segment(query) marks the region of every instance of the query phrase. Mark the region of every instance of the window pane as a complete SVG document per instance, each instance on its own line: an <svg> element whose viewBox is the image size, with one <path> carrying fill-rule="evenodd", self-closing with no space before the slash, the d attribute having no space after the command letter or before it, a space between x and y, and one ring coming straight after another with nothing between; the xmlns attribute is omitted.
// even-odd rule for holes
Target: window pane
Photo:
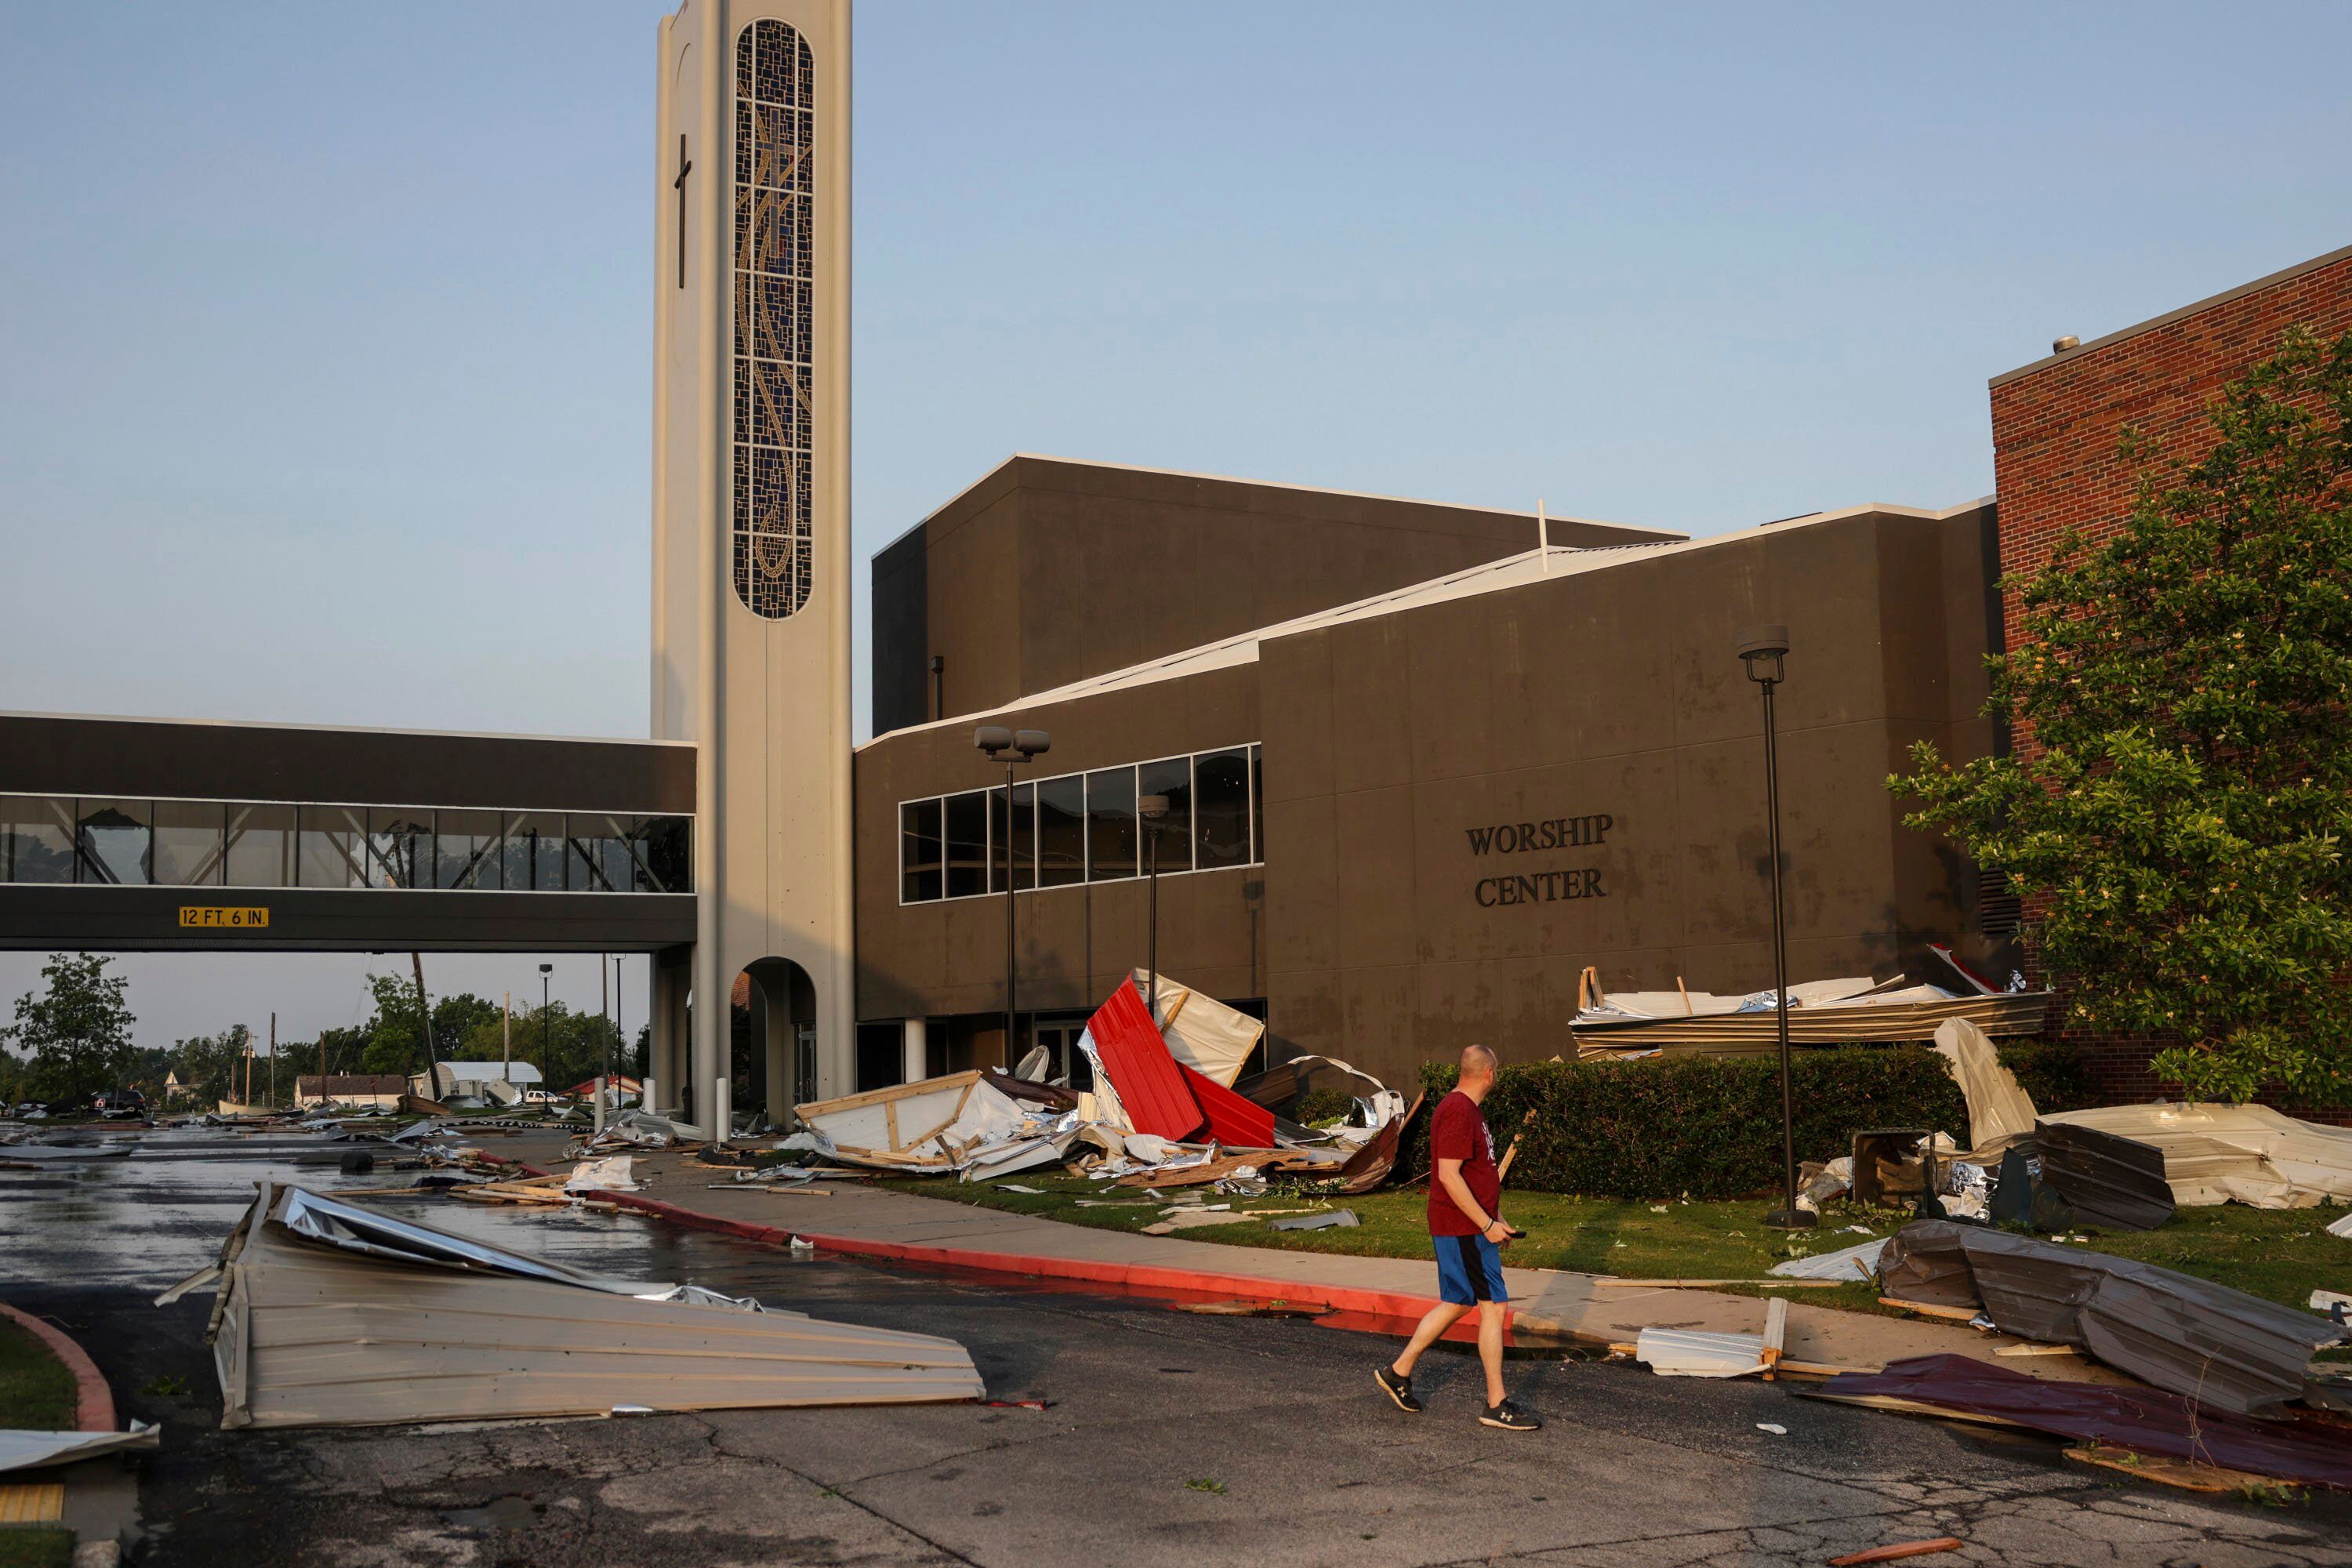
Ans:
<svg viewBox="0 0 2352 1568"><path fill-rule="evenodd" d="M368 881L369 887L411 889L431 886L434 851L432 813L407 809L378 807L370 812Z"/></svg>
<svg viewBox="0 0 2352 1568"><path fill-rule="evenodd" d="M1251 780L1251 830L1252 859L1254 863L1262 863L1265 858L1265 847L1263 839L1264 803L1264 770L1262 743L1249 747Z"/></svg>
<svg viewBox="0 0 2352 1568"><path fill-rule="evenodd" d="M934 901L941 897L940 802L936 799L903 803L901 806L901 847L902 902Z"/></svg>
<svg viewBox="0 0 2352 1568"><path fill-rule="evenodd" d="M565 886L565 824L561 813L521 813L508 816L503 850L505 890L563 890Z"/></svg>
<svg viewBox="0 0 2352 1568"><path fill-rule="evenodd" d="M151 802L85 799L79 802L78 836L79 880L87 883L148 885L151 881L152 831L150 822Z"/></svg>
<svg viewBox="0 0 2352 1568"><path fill-rule="evenodd" d="M569 879L572 889L602 892L629 892L634 890L633 863L629 851L628 818L604 814L569 814L567 823L571 856Z"/></svg>
<svg viewBox="0 0 2352 1568"><path fill-rule="evenodd" d="M1085 855L1084 779L1075 774L1039 782L1035 786L1040 884L1049 887L1081 883L1085 879Z"/></svg>
<svg viewBox="0 0 2352 1568"><path fill-rule="evenodd" d="M306 805L299 809L299 879L301 887L340 889L367 885L363 868L366 852L364 813L352 808Z"/></svg>
<svg viewBox="0 0 2352 1568"><path fill-rule="evenodd" d="M1196 789L1193 838L1197 867L1202 869L1245 865L1250 859L1249 782L1246 752L1237 749L1200 754L1194 758Z"/></svg>
<svg viewBox="0 0 2352 1568"><path fill-rule="evenodd" d="M1005 790L990 791L990 868L989 890L993 893L1006 890L1009 847L1012 873L1024 890L1035 887L1034 785L1022 783L1013 788L1013 816L1007 820Z"/></svg>
<svg viewBox="0 0 2352 1568"><path fill-rule="evenodd" d="M1143 822L1146 868L1150 869L1156 853L1158 870L1163 873L1189 870L1192 868L1191 822L1192 806L1190 758L1178 758L1140 764L1139 768L1139 798L1156 795L1164 795L1169 803L1166 814L1158 823Z"/></svg>
<svg viewBox="0 0 2352 1568"><path fill-rule="evenodd" d="M946 896L952 898L974 896L985 892L987 849L986 792L970 792L946 797L944 820L947 851Z"/></svg>
<svg viewBox="0 0 2352 1568"><path fill-rule="evenodd" d="M638 891L684 892L691 889L689 818L677 816L637 817L635 844Z"/></svg>
<svg viewBox="0 0 2352 1568"><path fill-rule="evenodd" d="M502 887L502 816L499 812L446 810L436 813L435 872L431 886L446 889L470 889L496 890Z"/></svg>
<svg viewBox="0 0 2352 1568"><path fill-rule="evenodd" d="M225 811L221 803L162 801L154 803L153 872L156 884L171 886L216 885L222 880Z"/></svg>
<svg viewBox="0 0 2352 1568"><path fill-rule="evenodd" d="M296 806L274 805L226 805L226 882L234 887L284 887L296 885L295 868L298 818Z"/></svg>
<svg viewBox="0 0 2352 1568"><path fill-rule="evenodd" d="M72 803L49 797L0 796L0 878L13 883L68 884L74 879Z"/></svg>
<svg viewBox="0 0 2352 1568"><path fill-rule="evenodd" d="M1132 766L1098 771L1086 775L1087 826L1087 879L1097 881L1135 877L1138 873L1139 839L1136 819L1136 771Z"/></svg>

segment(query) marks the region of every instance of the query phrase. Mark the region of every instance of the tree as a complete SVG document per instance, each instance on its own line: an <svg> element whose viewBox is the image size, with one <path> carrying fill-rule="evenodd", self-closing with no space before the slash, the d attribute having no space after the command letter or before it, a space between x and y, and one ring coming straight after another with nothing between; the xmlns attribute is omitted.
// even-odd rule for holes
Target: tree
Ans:
<svg viewBox="0 0 2352 1568"><path fill-rule="evenodd" d="M603 1069L605 1049L611 1048L614 1072L625 1071L616 1029L609 1019L598 1014L574 1013L560 1001L544 1008L516 1012L512 1027L512 1059L541 1069L547 1089L560 1090L591 1079ZM450 1053L457 1059L497 1062L504 1059L499 1014L491 1007L488 1016Z"/></svg>
<svg viewBox="0 0 2352 1568"><path fill-rule="evenodd" d="M28 1055L26 1080L30 1093L52 1100L79 1100L126 1084L138 1058L130 1033L135 1020L125 1001L126 979L106 973L109 959L94 954L58 954L43 966L46 994L26 994L16 1003L14 1026L0 1030L0 1043Z"/></svg>
<svg viewBox="0 0 2352 1568"><path fill-rule="evenodd" d="M244 1099L242 1079L244 1056L252 1045L251 1030L240 1023L214 1035L194 1037L177 1040L172 1053L171 1070L203 1108L221 1100Z"/></svg>
<svg viewBox="0 0 2352 1568"><path fill-rule="evenodd" d="M1922 802L1909 826L1947 830L1984 866L2000 868L2036 910L2027 931L2047 968L2071 981L2080 1024L2167 1039L2154 1068L2196 1098L2242 1101L2270 1086L2307 1105L2352 1100L2352 872L2343 853L2352 806L2352 333L2331 345L2295 331L2273 356L2228 385L2209 413L2219 441L2202 461L2162 482L2146 467L2121 531L2093 547L2074 532L2061 536L2044 570L2002 584L2022 597L2024 638L1991 661L1990 715L2010 721L2021 741L2010 754L1953 766L1925 743L1890 786ZM2126 433L2126 458L2146 463L2150 448Z"/></svg>

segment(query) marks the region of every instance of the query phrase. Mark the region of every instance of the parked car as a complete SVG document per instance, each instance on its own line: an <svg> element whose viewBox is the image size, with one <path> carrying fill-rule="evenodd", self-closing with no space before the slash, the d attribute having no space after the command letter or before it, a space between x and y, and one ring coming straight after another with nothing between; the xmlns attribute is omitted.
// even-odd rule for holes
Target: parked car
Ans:
<svg viewBox="0 0 2352 1568"><path fill-rule="evenodd" d="M143 1118L147 1113L147 1099L140 1090L125 1089L97 1093L93 1100L91 1108L102 1118L111 1120Z"/></svg>
<svg viewBox="0 0 2352 1568"><path fill-rule="evenodd" d="M569 1103L567 1096L553 1091L534 1088L521 1090L522 1102L526 1104L548 1106Z"/></svg>

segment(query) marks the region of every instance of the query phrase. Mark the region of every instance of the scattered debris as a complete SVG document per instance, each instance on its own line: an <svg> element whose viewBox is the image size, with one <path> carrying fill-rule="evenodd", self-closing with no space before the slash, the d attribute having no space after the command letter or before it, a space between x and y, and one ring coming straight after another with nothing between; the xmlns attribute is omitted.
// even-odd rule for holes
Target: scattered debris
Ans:
<svg viewBox="0 0 2352 1568"><path fill-rule="evenodd" d="M2067 1458L2111 1469L2155 1483L2203 1493L2245 1492L2279 1485L2273 1478L2202 1462L2144 1456L2131 1449L2095 1442L2063 1450Z"/></svg>
<svg viewBox="0 0 2352 1568"><path fill-rule="evenodd" d="M1775 1436L1788 1436L1788 1428L1779 1423L1759 1422L1754 1424L1757 1430Z"/></svg>
<svg viewBox="0 0 2352 1568"><path fill-rule="evenodd" d="M2311 1352L2347 1336L2344 1326L2213 1283L2148 1264L1948 1221L1909 1225L1890 1241L1882 1260L1882 1279L1895 1304L1931 1309L1940 1315L1980 1307L2001 1331L2039 1343L2077 1345L2095 1358L2162 1389L2196 1398L2208 1410L2247 1415L2304 1395Z"/></svg>
<svg viewBox="0 0 2352 1568"><path fill-rule="evenodd" d="M1358 1227L1360 1222L1352 1209L1341 1209L1319 1214L1273 1220L1268 1227L1276 1230L1305 1231L1338 1227Z"/></svg>
<svg viewBox="0 0 2352 1568"><path fill-rule="evenodd" d="M1854 1552L1828 1560L1828 1568L1859 1568L1864 1565L1917 1556L1963 1550L1965 1544L1960 1538L1947 1536L1937 1538L1890 1544Z"/></svg>
<svg viewBox="0 0 2352 1568"><path fill-rule="evenodd" d="M2230 1413L2204 1400L2154 1389L2042 1380L1966 1356L1941 1354L1895 1362L1877 1374L1844 1374L1804 1394L1843 1403L2019 1426L2074 1439L2127 1446L2132 1452L2222 1466L2284 1483L2352 1489L2352 1448L2343 1442L2341 1426L2317 1417L2288 1415L2263 1420Z"/></svg>
<svg viewBox="0 0 2352 1568"><path fill-rule="evenodd" d="M574 1166L563 1182L564 1191L575 1194L593 1190L635 1191L640 1189L632 1173L632 1155L619 1154L593 1160L583 1160Z"/></svg>
<svg viewBox="0 0 2352 1568"><path fill-rule="evenodd" d="M2150 1230L2169 1222L2175 1212L2175 1198L2167 1179L2166 1155L2156 1146L2090 1127L2063 1122L2039 1123L2034 1136L2040 1151L2041 1178L2065 1202L2078 1222L2121 1230Z"/></svg>
<svg viewBox="0 0 2352 1568"><path fill-rule="evenodd" d="M1837 1283L1873 1279L1877 1276L1881 1254L1887 1244L1885 1238L1873 1238L1830 1252L1789 1260L1772 1267L1768 1272L1776 1279Z"/></svg>
<svg viewBox="0 0 2352 1568"><path fill-rule="evenodd" d="M225 1427L345 1425L604 1414L624 1404L669 1410L971 1399L985 1392L966 1352L951 1341L775 1312L696 1287L600 1278L296 1188L261 1184L255 1202L225 1242L219 1262L165 1292L159 1301L217 1279L217 1297L207 1332L223 1391Z"/></svg>
<svg viewBox="0 0 2352 1568"><path fill-rule="evenodd" d="M1947 1021L1966 1021L1987 1036L2013 1037L2041 1033L2050 1000L2047 991L1961 995L1937 985L1905 985L1898 975L1881 984L1866 976L1805 983L1789 987L1789 1037L1795 1047L1931 1039ZM1581 987L1586 1003L1570 1022L1580 1060L1608 1060L1662 1052L1667 1055L1760 1055L1776 1048L1778 997L1770 989L1738 997L1686 990L1598 995L1597 984Z"/></svg>
<svg viewBox="0 0 2352 1568"><path fill-rule="evenodd" d="M1641 1330L1634 1349L1634 1358L1649 1365L1656 1375L1727 1378L1760 1374L1768 1369L1762 1335L1646 1328Z"/></svg>
<svg viewBox="0 0 2352 1568"><path fill-rule="evenodd" d="M116 1451L156 1448L161 1442L158 1425L133 1420L128 1431L113 1432L60 1430L0 1429L0 1473L59 1464Z"/></svg>

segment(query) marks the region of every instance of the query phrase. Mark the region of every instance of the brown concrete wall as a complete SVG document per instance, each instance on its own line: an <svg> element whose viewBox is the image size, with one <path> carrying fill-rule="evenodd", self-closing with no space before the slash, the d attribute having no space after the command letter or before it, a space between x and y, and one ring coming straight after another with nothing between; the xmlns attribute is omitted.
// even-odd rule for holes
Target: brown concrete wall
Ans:
<svg viewBox="0 0 2352 1568"><path fill-rule="evenodd" d="M1922 940L1952 936L1965 920L1972 874L1902 829L1883 782L1915 737L1980 749L1982 732L1958 721L1981 700L1984 516L1939 521L1874 516L1759 531L1737 541L1267 642L1260 667L1266 768L1268 997L1272 1029L1286 1047L1338 1055L1394 1081L1476 1039L1520 1060L1568 1051L1578 972L1592 963L1611 987L1760 988L1770 982L1759 700L1733 652L1738 628L1756 621L1787 621L1794 647L1780 699L1781 770L1792 979L1916 967ZM1465 829L1601 816L1613 819L1596 845L1475 854ZM1519 903L1485 878L1543 874L1549 899Z"/></svg>
<svg viewBox="0 0 2352 1568"><path fill-rule="evenodd" d="M876 557L875 731L881 733L929 717L929 691L917 677L933 653L943 655L947 713L976 712L1038 691L1534 548L1535 520L1517 513L1024 456L1010 459L921 525L925 569L914 571L903 541ZM1585 545L1674 537L1655 531L1556 521L1553 543Z"/></svg>
<svg viewBox="0 0 2352 1568"><path fill-rule="evenodd" d="M856 765L856 833L857 1006L861 1020L990 1013L1003 1005L1005 900L1000 895L901 906L898 889L897 805L903 799L1003 784L1003 771L972 749L970 727L951 725L888 735L859 750ZM1008 722L1051 732L1055 750L1015 775L1038 777L1252 742L1259 737L1255 667L1246 666L1022 711ZM1024 891L1017 901L1021 1010L1092 1010L1124 972L1145 962L1147 885L1139 879ZM1258 868L1164 876L1160 882L1161 964L1166 972L1223 997L1264 994L1262 879Z"/></svg>

